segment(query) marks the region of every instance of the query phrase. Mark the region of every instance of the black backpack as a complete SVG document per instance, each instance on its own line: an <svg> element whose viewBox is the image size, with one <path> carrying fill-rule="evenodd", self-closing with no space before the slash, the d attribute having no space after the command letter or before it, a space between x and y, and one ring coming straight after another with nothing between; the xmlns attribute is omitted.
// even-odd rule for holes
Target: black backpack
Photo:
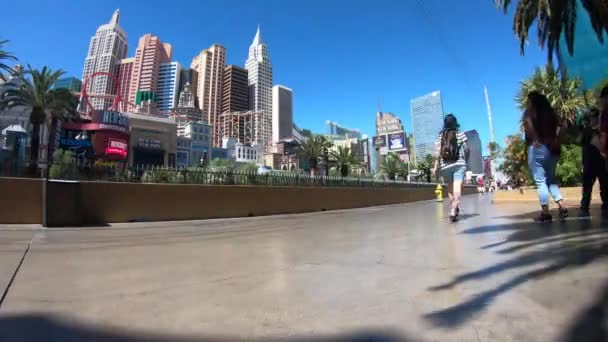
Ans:
<svg viewBox="0 0 608 342"><path fill-rule="evenodd" d="M442 134L441 143L440 156L443 161L448 163L455 162L459 160L459 149L457 135L457 130L453 129L446 129Z"/></svg>

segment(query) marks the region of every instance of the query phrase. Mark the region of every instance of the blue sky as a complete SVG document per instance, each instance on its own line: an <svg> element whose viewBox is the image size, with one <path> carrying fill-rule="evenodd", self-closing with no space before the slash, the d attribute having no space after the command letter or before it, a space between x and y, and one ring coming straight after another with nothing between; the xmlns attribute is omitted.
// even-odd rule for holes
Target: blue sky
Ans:
<svg viewBox="0 0 608 342"><path fill-rule="evenodd" d="M16 54L24 64L64 69L70 75L80 77L90 38L100 24L107 22L116 8L121 10L121 25L128 35L130 57L140 36L149 32L174 46L174 59L186 66L199 51L218 42L227 48L227 63L243 66L257 26L261 25L263 38L267 44L274 68L274 82L294 89L294 120L299 126L325 133L324 121L329 119L373 135L375 130L375 114L380 96L383 111L395 112L405 122L407 131L411 132L410 99L441 89L445 111L457 114L463 129L478 129L485 146L490 137L483 93L483 83L487 84L490 93L496 137L502 145L504 136L517 131L519 115L513 100L519 82L533 72L534 67L545 63L545 54L534 44L530 45L525 56L519 56L519 44L512 32L512 14L505 15L494 7L492 0L447 1L443 0L293 0L216 0L134 1L92 0L87 1L47 0L11 2L11 12L20 15L4 16L0 39L10 39L8 50Z"/></svg>

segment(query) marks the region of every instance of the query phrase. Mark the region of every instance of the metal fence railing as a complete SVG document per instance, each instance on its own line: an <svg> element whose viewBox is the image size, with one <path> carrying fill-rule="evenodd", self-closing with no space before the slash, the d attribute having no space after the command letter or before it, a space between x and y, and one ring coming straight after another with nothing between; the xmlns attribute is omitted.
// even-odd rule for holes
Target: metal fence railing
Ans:
<svg viewBox="0 0 608 342"><path fill-rule="evenodd" d="M70 163L52 163L49 172L50 179L144 183L191 184L214 185L246 185L269 186L307 186L330 187L378 187L383 188L428 187L433 185L428 183L408 182L404 181L352 176L348 177L312 175L304 173L294 173L282 171L270 171L262 174L254 170L248 171L236 169L219 169L192 167L188 168L179 168L137 165L130 167L119 165L102 165L86 162L75 161ZM41 171L32 173L26 164L16 165L0 164L0 176L7 177L40 177Z"/></svg>

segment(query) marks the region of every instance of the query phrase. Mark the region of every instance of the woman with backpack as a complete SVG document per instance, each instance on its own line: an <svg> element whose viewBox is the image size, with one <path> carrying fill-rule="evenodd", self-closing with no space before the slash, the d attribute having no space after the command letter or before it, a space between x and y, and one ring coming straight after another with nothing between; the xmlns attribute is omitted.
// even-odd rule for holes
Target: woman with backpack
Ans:
<svg viewBox="0 0 608 342"><path fill-rule="evenodd" d="M527 95L527 107L523 115L522 122L525 133L525 137L526 141L529 146L528 153L528 161L529 167L535 181L542 210L539 216L534 219L538 222L551 222L552 216L549 211L549 193L559 207L559 218L564 219L569 215L562 196L558 186L555 174L555 169L560 156L560 143L558 138L559 122L558 116L545 96L539 92L533 91Z"/></svg>
<svg viewBox="0 0 608 342"><path fill-rule="evenodd" d="M449 114L444 117L444 126L436 141L436 153L437 157L434 169L436 174L441 175L448 184L447 190L451 203L450 218L452 222L456 221L460 211L459 207L462 188L466 170L466 157L468 153L467 139L465 134L459 130L459 125L456 118L453 114Z"/></svg>

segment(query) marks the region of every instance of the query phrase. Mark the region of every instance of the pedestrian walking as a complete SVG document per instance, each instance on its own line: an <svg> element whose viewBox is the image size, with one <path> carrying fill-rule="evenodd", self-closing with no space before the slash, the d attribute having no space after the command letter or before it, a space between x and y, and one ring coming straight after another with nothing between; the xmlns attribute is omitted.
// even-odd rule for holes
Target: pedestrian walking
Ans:
<svg viewBox="0 0 608 342"><path fill-rule="evenodd" d="M538 91L532 91L527 98L527 107L523 115L522 120L525 133L525 140L529 146L528 151L528 164L536 185L541 207L541 212L539 216L534 219L538 222L547 222L553 220L549 210L549 193L559 207L559 217L564 220L568 215L568 211L558 185L555 174L555 170L560 154L560 143L558 138L559 122L559 118L546 97Z"/></svg>
<svg viewBox="0 0 608 342"><path fill-rule="evenodd" d="M441 175L448 184L447 189L451 203L450 218L452 222L456 222L460 211L459 205L462 192L462 187L466 170L466 161L468 154L467 138L465 134L460 131L458 122L454 115L450 114L445 116L443 128L436 141L435 147L436 157L434 171L436 175Z"/></svg>
<svg viewBox="0 0 608 342"><path fill-rule="evenodd" d="M580 127L579 141L582 147L583 174L582 175L582 194L578 217L589 217L590 213L589 209L594 182L598 179L600 187L600 196L602 200L602 210L608 209L608 171L606 165L606 161L600 152L601 148L600 143L600 111L596 108L592 108L583 118Z"/></svg>

